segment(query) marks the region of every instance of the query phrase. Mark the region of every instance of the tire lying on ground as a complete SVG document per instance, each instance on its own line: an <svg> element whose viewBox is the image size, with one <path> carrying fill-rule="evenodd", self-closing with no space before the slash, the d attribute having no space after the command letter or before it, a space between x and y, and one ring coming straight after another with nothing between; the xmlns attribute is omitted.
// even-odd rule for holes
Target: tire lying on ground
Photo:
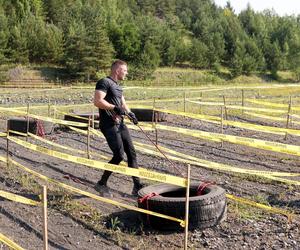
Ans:
<svg viewBox="0 0 300 250"><path fill-rule="evenodd" d="M153 117L153 109L138 109L132 108L131 110L136 116L139 122L140 121L152 121ZM157 111L155 111L155 113L157 117L157 121L159 122L166 121L167 117L167 114L163 112Z"/></svg>
<svg viewBox="0 0 300 250"><path fill-rule="evenodd" d="M31 134L36 134L37 132L38 123L36 119L29 118L29 122L28 124L27 118L15 117L17 118L12 118L8 120L8 129L23 133L27 133L27 123L28 125L28 132L33 133ZM53 124L50 122L43 121L39 121L40 123L43 127L45 134L49 134L51 133L53 128ZM14 133L9 133L12 134Z"/></svg>
<svg viewBox="0 0 300 250"><path fill-rule="evenodd" d="M202 192L202 195L197 196L197 190L199 186L199 183L192 183L190 186L189 220L189 229L202 229L214 226L226 219L227 209L227 203L224 189L215 185L207 185ZM185 198L186 188L168 184L156 184L141 189L138 193L139 198L138 205L141 208L182 219L184 220L185 216ZM179 223L173 221L150 215L142 214L142 220L147 224L156 229L163 230L183 230ZM153 193L158 194L141 203L141 198Z"/></svg>
<svg viewBox="0 0 300 250"><path fill-rule="evenodd" d="M87 125L89 117L91 117L92 119L93 114L91 113L75 113L73 114L65 115L64 118L64 120L77 122L86 123ZM99 122L98 124L99 119L99 115L100 114L96 113L94 115L94 128L99 128ZM78 128L82 129L86 129L88 128L79 127ZM74 127L76 127L75 125Z"/></svg>

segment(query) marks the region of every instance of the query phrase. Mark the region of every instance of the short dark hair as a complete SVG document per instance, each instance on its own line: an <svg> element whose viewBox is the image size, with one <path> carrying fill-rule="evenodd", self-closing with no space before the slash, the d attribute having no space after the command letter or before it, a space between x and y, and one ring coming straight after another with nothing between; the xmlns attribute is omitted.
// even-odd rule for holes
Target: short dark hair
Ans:
<svg viewBox="0 0 300 250"><path fill-rule="evenodd" d="M122 65L126 65L127 67L127 63L124 61L117 59L119 60L115 60L112 64L111 66L111 70L112 70Z"/></svg>

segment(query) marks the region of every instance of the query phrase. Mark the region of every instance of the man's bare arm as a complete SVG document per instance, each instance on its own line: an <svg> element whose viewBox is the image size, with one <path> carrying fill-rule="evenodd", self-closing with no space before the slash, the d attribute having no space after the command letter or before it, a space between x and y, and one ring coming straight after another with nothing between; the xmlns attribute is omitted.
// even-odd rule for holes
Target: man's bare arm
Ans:
<svg viewBox="0 0 300 250"><path fill-rule="evenodd" d="M128 114L130 111L130 110L126 103L124 96L122 96L122 106L126 111Z"/></svg>
<svg viewBox="0 0 300 250"><path fill-rule="evenodd" d="M113 110L115 106L115 105L109 103L104 99L106 95L106 93L100 90L95 90L94 97L94 105L99 108L101 109L108 110Z"/></svg>

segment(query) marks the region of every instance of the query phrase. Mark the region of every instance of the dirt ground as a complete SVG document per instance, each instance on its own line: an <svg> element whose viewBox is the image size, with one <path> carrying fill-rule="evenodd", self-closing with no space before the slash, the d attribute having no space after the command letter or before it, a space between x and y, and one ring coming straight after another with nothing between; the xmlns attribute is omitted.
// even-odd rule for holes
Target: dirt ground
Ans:
<svg viewBox="0 0 300 250"><path fill-rule="evenodd" d="M189 249L300 249L300 187L285 184L261 178L206 169L191 165L192 180L209 180L215 182L229 193L293 212L294 216L291 222L284 216L228 200L228 213L226 221L215 227L202 230L194 230L189 233ZM184 235L183 230L179 232L161 232L142 224L137 213L103 203L78 195L71 196L61 191L56 195L50 191L48 216L49 230L49 249L183 249ZM219 143L202 140L165 131L158 131L158 144L171 149L203 159L239 167L251 169L300 173L300 164L299 157L237 145L225 142L222 147ZM59 181L92 193L97 194L93 187L101 175L101 171L65 161L31 151L13 143L10 143L10 154L14 160L44 175ZM43 249L41 208L16 203L0 198L0 231L25 249ZM0 166L0 189L38 200L36 184L22 171L18 171L13 167L7 168L3 162ZM112 199L126 204L137 205L137 198L131 195L132 185L131 177L113 173L108 185L113 195ZM47 138L57 143L86 151L86 136L77 133L58 126ZM300 146L300 138L289 135L286 141L280 136L231 127L226 127L223 133L286 143ZM220 133L220 126L206 122L170 115L167 121L162 124ZM161 172L178 175L178 173L166 159L148 155L137 151L139 166ZM91 150L111 157L110 151L104 140L94 137L91 141ZM131 130L133 141L151 144L140 131ZM6 156L6 139L0 137L0 156ZM182 174L186 172L186 165L181 163L173 162ZM29 138L29 142L50 147L33 139ZM6 245L0 244L0 249L7 249ZM154 182L142 180L146 185ZM154 133L146 132L154 139ZM290 177L299 181L300 177ZM93 159L101 159L93 155Z"/></svg>

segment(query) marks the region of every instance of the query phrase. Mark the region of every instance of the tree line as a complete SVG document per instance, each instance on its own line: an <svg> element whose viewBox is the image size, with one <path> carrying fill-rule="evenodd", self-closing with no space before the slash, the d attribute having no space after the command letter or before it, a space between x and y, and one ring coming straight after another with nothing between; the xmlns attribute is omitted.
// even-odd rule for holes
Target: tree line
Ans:
<svg viewBox="0 0 300 250"><path fill-rule="evenodd" d="M263 12L255 12L250 5L240 13L236 14L229 1L224 8L218 7L213 0L62 0L0 0L0 64L11 64L46 63L59 65L65 68L72 76L86 80L93 79L102 71L108 68L114 58L122 59L128 62L131 68L130 78L141 79L149 77L158 66L177 66L183 65L196 68L213 70L218 73L223 66L228 68L232 77L246 74L270 72L275 79L279 70L292 70L300 77L300 16L279 16L272 10L267 10Z"/></svg>

